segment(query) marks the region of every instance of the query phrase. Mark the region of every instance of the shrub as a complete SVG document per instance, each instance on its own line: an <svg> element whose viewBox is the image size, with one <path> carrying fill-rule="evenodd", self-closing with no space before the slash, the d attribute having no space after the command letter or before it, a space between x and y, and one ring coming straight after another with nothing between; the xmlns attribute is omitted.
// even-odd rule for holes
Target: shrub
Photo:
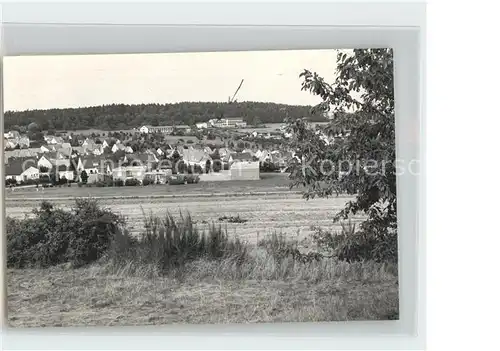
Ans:
<svg viewBox="0 0 500 351"><path fill-rule="evenodd" d="M350 262L372 260L378 262L386 262L397 263L397 232L384 223L377 223L374 216L362 223L358 232L352 223L341 223L341 231L338 233L332 233L316 227L312 238L318 246L328 251L340 260Z"/></svg>
<svg viewBox="0 0 500 351"><path fill-rule="evenodd" d="M20 185L35 185L39 183L39 181L34 179L26 179L28 180L24 180L20 182Z"/></svg>
<svg viewBox="0 0 500 351"><path fill-rule="evenodd" d="M194 224L189 214L181 215L177 221L168 211L163 219L152 214L144 215L145 230L137 240L131 238L126 231L117 235L108 256L115 264L134 261L134 264L153 264L162 272L166 273L170 268L180 267L193 260L203 258L210 260L223 259L233 260L237 264L243 263L247 253L245 245L237 239L229 239L227 231L214 224L210 225L207 231L200 231Z"/></svg>
<svg viewBox="0 0 500 351"><path fill-rule="evenodd" d="M146 186L149 185L154 184L154 180L153 180L149 178L144 178L142 182L142 185Z"/></svg>
<svg viewBox="0 0 500 351"><path fill-rule="evenodd" d="M47 174L41 174L39 178L39 182L42 184L46 184L51 183L51 179L49 175Z"/></svg>
<svg viewBox="0 0 500 351"><path fill-rule="evenodd" d="M89 177L86 171L84 170L83 170L80 175L80 176L82 183L86 184L88 180Z"/></svg>
<svg viewBox="0 0 500 351"><path fill-rule="evenodd" d="M8 218L6 227L7 237L7 261L8 267L18 268L31 267L46 267L69 262L76 267L96 261L108 250L117 226L124 222L120 217L109 210L101 208L95 199L77 199L73 208L69 211L58 209L48 202L43 201L39 209L33 209L34 217L20 220Z"/></svg>
<svg viewBox="0 0 500 351"><path fill-rule="evenodd" d="M169 177L168 180L169 185L181 185L186 183L186 176L184 175L175 175Z"/></svg>
<svg viewBox="0 0 500 351"><path fill-rule="evenodd" d="M67 178L63 176L64 177L59 178L58 182L56 183L59 185L64 185L68 183L68 182Z"/></svg>
<svg viewBox="0 0 500 351"><path fill-rule="evenodd" d="M125 180L125 186L137 186L141 184L141 181L138 180L133 178L130 178Z"/></svg>
<svg viewBox="0 0 500 351"><path fill-rule="evenodd" d="M112 187L114 184L112 177L105 177L102 181L106 187Z"/></svg>
<svg viewBox="0 0 500 351"><path fill-rule="evenodd" d="M279 167L278 167L273 163L269 161L265 161L260 163L260 172L266 173L275 172L279 170Z"/></svg>
<svg viewBox="0 0 500 351"><path fill-rule="evenodd" d="M124 181L121 179L117 179L113 181L114 186L118 186L119 187L124 186Z"/></svg>
<svg viewBox="0 0 500 351"><path fill-rule="evenodd" d="M5 184L6 186L13 185L17 185L17 183L16 179L10 178L11 179L6 179Z"/></svg>
<svg viewBox="0 0 500 351"><path fill-rule="evenodd" d="M193 175L191 174L186 176L186 182L189 184L197 183L201 180L200 179L199 175Z"/></svg>
<svg viewBox="0 0 500 351"><path fill-rule="evenodd" d="M273 232L270 237L260 240L257 245L265 249L269 255L274 258L275 262L278 264L297 262L307 264L316 261L321 261L325 256L318 252L314 252L302 253L298 248L298 244L296 240L292 241L288 240L283 233L279 233ZM286 259L291 258L291 261Z"/></svg>

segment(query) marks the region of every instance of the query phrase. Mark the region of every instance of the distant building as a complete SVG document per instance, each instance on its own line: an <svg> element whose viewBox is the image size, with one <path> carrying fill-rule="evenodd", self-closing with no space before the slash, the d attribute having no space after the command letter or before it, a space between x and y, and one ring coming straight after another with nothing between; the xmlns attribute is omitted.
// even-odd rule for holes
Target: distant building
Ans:
<svg viewBox="0 0 500 351"><path fill-rule="evenodd" d="M245 161L236 161L231 164L230 168L231 180L260 180L260 173L259 162Z"/></svg>
<svg viewBox="0 0 500 351"><path fill-rule="evenodd" d="M209 154L202 150L191 148L187 149L185 149L183 153L183 161L188 165L193 166L197 165L203 168L208 164L209 166L212 164L212 160Z"/></svg>
<svg viewBox="0 0 500 351"><path fill-rule="evenodd" d="M213 126L217 128L238 128L246 127L247 123L241 118L221 118L223 119L210 120L209 123Z"/></svg>
<svg viewBox="0 0 500 351"><path fill-rule="evenodd" d="M172 170L154 170L156 171L146 172L144 175L143 180L144 182L144 179L148 179L149 181L154 183L157 184L166 184L168 180L168 176L172 174Z"/></svg>
<svg viewBox="0 0 500 351"><path fill-rule="evenodd" d="M143 179L147 172L146 166L119 166L121 167L114 168L112 171L113 180L122 179L120 180L124 181L128 179L134 179L138 180L142 182Z"/></svg>
<svg viewBox="0 0 500 351"><path fill-rule="evenodd" d="M175 130L180 131L182 131L186 133L190 133L191 131L191 127L188 125L176 125L175 128Z"/></svg>
<svg viewBox="0 0 500 351"><path fill-rule="evenodd" d="M156 126L146 125L139 128L139 130L140 132L145 134L158 133L171 134L173 131L173 127L171 126Z"/></svg>

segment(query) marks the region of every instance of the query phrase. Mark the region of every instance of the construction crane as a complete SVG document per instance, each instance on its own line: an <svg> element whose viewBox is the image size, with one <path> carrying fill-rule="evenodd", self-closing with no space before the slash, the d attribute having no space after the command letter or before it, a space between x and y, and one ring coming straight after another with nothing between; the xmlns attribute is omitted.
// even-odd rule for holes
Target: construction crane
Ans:
<svg viewBox="0 0 500 351"><path fill-rule="evenodd" d="M244 79L242 79L238 87L233 95L233 96L228 98L228 103L238 102L237 101L235 98L241 87L244 81Z"/></svg>
<svg viewBox="0 0 500 351"><path fill-rule="evenodd" d="M231 98L231 96L228 97L228 104L234 103L237 102L236 97L236 96L240 89L244 81L244 79L242 79L238 87ZM225 113L221 112L219 117L218 119L220 120L224 118L224 114Z"/></svg>

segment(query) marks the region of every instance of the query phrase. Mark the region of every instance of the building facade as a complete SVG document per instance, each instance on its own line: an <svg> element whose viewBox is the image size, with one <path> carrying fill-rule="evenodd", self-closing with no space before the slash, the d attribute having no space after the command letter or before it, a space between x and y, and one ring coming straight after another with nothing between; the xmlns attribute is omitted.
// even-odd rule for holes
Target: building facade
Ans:
<svg viewBox="0 0 500 351"><path fill-rule="evenodd" d="M156 126L146 125L148 126L143 126L139 128L139 131L142 133L147 134L156 133L171 134L173 131L173 127L171 126Z"/></svg>

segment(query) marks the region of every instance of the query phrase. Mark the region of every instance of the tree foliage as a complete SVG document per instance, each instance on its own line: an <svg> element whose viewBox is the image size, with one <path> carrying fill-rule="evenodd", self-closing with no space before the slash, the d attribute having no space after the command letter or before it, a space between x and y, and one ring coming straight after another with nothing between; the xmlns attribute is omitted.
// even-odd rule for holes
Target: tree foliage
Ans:
<svg viewBox="0 0 500 351"><path fill-rule="evenodd" d="M80 175L81 180L83 184L86 184L88 180L88 175L86 171L84 170L83 169Z"/></svg>
<svg viewBox="0 0 500 351"><path fill-rule="evenodd" d="M393 58L391 49L358 49L349 53L340 51L337 57L338 72L333 83L329 84L316 73L305 69L299 76L303 78L302 89L320 97L323 101L313 108L313 113L320 114L327 112L334 113L329 126L312 128L302 119L291 120L287 130L294 132L290 142L300 160L295 159L290 166L293 186L305 186L304 196L308 198L329 196L341 193L356 194L355 200L351 201L334 217L335 221L347 219L349 215L361 212L368 214L368 219L362 226L362 230L376 232L383 236L388 235L396 235L396 186L395 163L395 125L393 79Z"/></svg>

